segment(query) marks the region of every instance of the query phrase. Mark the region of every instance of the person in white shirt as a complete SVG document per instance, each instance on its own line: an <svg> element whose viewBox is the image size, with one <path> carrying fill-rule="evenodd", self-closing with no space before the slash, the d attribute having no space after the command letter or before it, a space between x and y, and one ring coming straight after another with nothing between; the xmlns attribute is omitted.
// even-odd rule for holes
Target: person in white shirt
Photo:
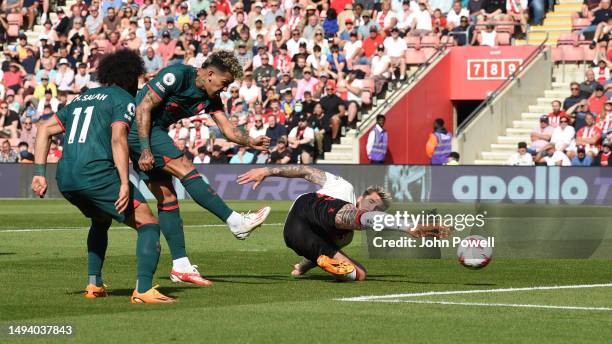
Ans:
<svg viewBox="0 0 612 344"><path fill-rule="evenodd" d="M300 159L302 164L310 164L313 162L314 154L314 130L310 127L308 125L306 116L302 115L298 121L298 125L291 130L288 136L288 140L289 146L293 151L295 155L295 159Z"/></svg>
<svg viewBox="0 0 612 344"><path fill-rule="evenodd" d="M559 125L554 130L550 142L555 145L556 150L564 151L571 145L575 138L575 131L574 127L569 125L569 120L566 116L562 116L559 121Z"/></svg>
<svg viewBox="0 0 612 344"><path fill-rule="evenodd" d="M524 142L519 142L517 152L513 153L509 158L506 165L515 166L533 166L534 164L532 155L528 153L527 148L527 144Z"/></svg>
<svg viewBox="0 0 612 344"><path fill-rule="evenodd" d="M194 158L193 163L196 164L206 164L210 163L210 157L207 153L206 146L202 146L197 149L197 153L198 153Z"/></svg>
<svg viewBox="0 0 612 344"><path fill-rule="evenodd" d="M265 136L267 128L268 127L263 124L263 119L261 115L258 114L254 116L254 125L250 128L249 133L250 138L255 138L259 136Z"/></svg>
<svg viewBox="0 0 612 344"><path fill-rule="evenodd" d="M346 59L348 68L351 69L354 64L359 64L361 56L363 55L362 42L361 40L358 40L358 35L356 31L352 31L349 35L349 40L344 44L343 49L344 55Z"/></svg>
<svg viewBox="0 0 612 344"><path fill-rule="evenodd" d="M189 129L185 128L182 120L180 120L174 124L174 127L171 126L171 128L168 133L168 134L172 139L175 143L182 139L187 140L189 139Z"/></svg>
<svg viewBox="0 0 612 344"><path fill-rule="evenodd" d="M453 7L448 13L446 17L449 31L451 31L456 27L460 26L460 21L463 16L469 18L469 10L466 8L462 8L461 2L462 1L458 0L453 3Z"/></svg>
<svg viewBox="0 0 612 344"><path fill-rule="evenodd" d="M210 129L206 126L202 125L203 119L199 117L193 118L194 127L190 129L189 138L189 142L191 149L192 153L197 152L200 147L205 146L210 138Z"/></svg>
<svg viewBox="0 0 612 344"><path fill-rule="evenodd" d="M301 43L307 44L308 42L307 40L301 37L301 34L299 30L295 29L292 32L292 37L286 42L287 48L289 54L293 59L293 56L299 52L299 47Z"/></svg>
<svg viewBox="0 0 612 344"><path fill-rule="evenodd" d="M391 64L391 77L393 81L395 78L395 71L399 66L400 72L400 80L404 81L406 74L406 65L404 55L407 49L407 44L405 40L399 37L399 29L395 27L391 32L391 36L386 38L383 43L387 54L390 58Z"/></svg>
<svg viewBox="0 0 612 344"><path fill-rule="evenodd" d="M378 96L381 92L388 80L390 75L389 71L391 66L391 61L389 56L384 53L385 48L382 44L377 47L377 53L372 57L371 70L372 78L374 79L375 87L375 96Z"/></svg>
<svg viewBox="0 0 612 344"><path fill-rule="evenodd" d="M547 166L571 166L571 162L567 155L562 151L556 150L554 144L547 144L542 151L535 156L535 163L546 163Z"/></svg>
<svg viewBox="0 0 612 344"><path fill-rule="evenodd" d="M412 30L410 31L412 35L421 36L428 34L432 31L432 27L431 12L433 12L429 7L426 0L420 0L418 8L415 12L415 16L411 26Z"/></svg>
<svg viewBox="0 0 612 344"><path fill-rule="evenodd" d="M488 46L493 47L497 46L497 33L496 33L494 25L486 25L485 30L481 31L479 34L474 36L474 39L477 39L479 44L482 46Z"/></svg>
<svg viewBox="0 0 612 344"><path fill-rule="evenodd" d="M55 76L54 82L57 86L57 90L60 91L72 92L72 86L74 79L74 72L69 66L68 60L66 58L62 58L59 62L59 67L57 72Z"/></svg>
<svg viewBox="0 0 612 344"><path fill-rule="evenodd" d="M253 81L252 76L252 72L247 72L244 76L244 81L242 85L239 90L239 95L248 105L250 109L253 109L256 102L261 102L261 94L260 90Z"/></svg>

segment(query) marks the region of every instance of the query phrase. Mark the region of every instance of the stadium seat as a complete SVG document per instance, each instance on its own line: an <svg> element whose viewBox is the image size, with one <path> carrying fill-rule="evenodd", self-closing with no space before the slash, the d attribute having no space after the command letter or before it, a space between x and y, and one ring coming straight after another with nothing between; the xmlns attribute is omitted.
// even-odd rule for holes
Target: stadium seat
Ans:
<svg viewBox="0 0 612 344"><path fill-rule="evenodd" d="M405 37L405 39L407 44L407 48L410 49L410 48L417 49L417 50L420 49L420 41L421 41L420 37L416 36L409 36L409 35Z"/></svg>
<svg viewBox="0 0 612 344"><path fill-rule="evenodd" d="M570 32L564 32L559 35L559 36L557 40L557 46L568 45L575 45L577 41L577 38L575 34Z"/></svg>
<svg viewBox="0 0 612 344"><path fill-rule="evenodd" d="M496 36L497 44L501 46L506 46L511 44L511 34L508 32L498 32Z"/></svg>
<svg viewBox="0 0 612 344"><path fill-rule="evenodd" d="M562 47L552 47L551 50L551 57L553 62L556 63L562 61L563 61L563 51Z"/></svg>
<svg viewBox="0 0 612 344"><path fill-rule="evenodd" d="M372 96L374 89L374 81L375 80L367 78L369 79L364 79L364 84L361 95L362 104L366 105L370 105L372 102Z"/></svg>
<svg viewBox="0 0 612 344"><path fill-rule="evenodd" d="M497 22L496 23L496 30L498 33L503 32L509 33L510 35L514 34L515 30L515 22L513 21L499 21Z"/></svg>
<svg viewBox="0 0 612 344"><path fill-rule="evenodd" d="M583 62L585 59L584 49L582 47L578 47L571 45L562 45L561 48L563 52L563 60L566 62Z"/></svg>
<svg viewBox="0 0 612 344"><path fill-rule="evenodd" d="M421 49L426 48L432 48L436 49L439 47L440 43L440 39L436 36L424 36L421 40Z"/></svg>
<svg viewBox="0 0 612 344"><path fill-rule="evenodd" d="M405 54L405 58L407 66L408 65L419 65L425 62L426 60L425 54L422 51L414 49L408 49Z"/></svg>
<svg viewBox="0 0 612 344"><path fill-rule="evenodd" d="M593 61L596 59L597 55L597 50L595 49L589 49L591 48L587 45L581 45L580 48L582 48L584 52L584 60L587 61Z"/></svg>
<svg viewBox="0 0 612 344"><path fill-rule="evenodd" d="M424 63L427 60L436 53L438 49L436 48L425 47L420 50L424 55L425 60Z"/></svg>
<svg viewBox="0 0 612 344"><path fill-rule="evenodd" d="M19 30L20 28L23 24L23 15L19 13L12 13L8 14L7 19L8 25L7 34L9 38L15 38L19 36Z"/></svg>

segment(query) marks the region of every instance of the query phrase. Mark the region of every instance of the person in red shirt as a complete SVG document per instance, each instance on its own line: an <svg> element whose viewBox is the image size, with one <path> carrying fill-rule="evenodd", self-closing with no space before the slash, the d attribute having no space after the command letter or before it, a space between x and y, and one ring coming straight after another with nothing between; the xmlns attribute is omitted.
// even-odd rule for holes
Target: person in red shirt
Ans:
<svg viewBox="0 0 612 344"><path fill-rule="evenodd" d="M226 16L230 16L232 13L231 6L231 2L230 4L229 0L216 0L217 6L218 11L225 13Z"/></svg>
<svg viewBox="0 0 612 344"><path fill-rule="evenodd" d="M27 74L24 68L20 64L12 62L10 66L9 70L5 72L3 77L5 86L10 89L11 89L17 93L19 89L23 86L23 77Z"/></svg>
<svg viewBox="0 0 612 344"><path fill-rule="evenodd" d="M373 25L370 29L370 33L369 37L364 40L362 48L366 57L371 58L375 53L378 46L383 44L384 37L378 33L378 29Z"/></svg>
<svg viewBox="0 0 612 344"><path fill-rule="evenodd" d="M604 105L608 99L604 94L604 89L601 84L597 84L593 93L589 99L588 98L589 109L596 115L602 112Z"/></svg>
<svg viewBox="0 0 612 344"><path fill-rule="evenodd" d="M586 153L590 154L594 159L599 153L600 142L602 135L602 131L599 127L595 125L595 116L591 113L587 113L585 117L586 125L579 130L576 135L575 146L581 145L585 146ZM576 155L576 151L575 150L571 151L568 151L568 157L572 158Z"/></svg>
<svg viewBox="0 0 612 344"><path fill-rule="evenodd" d="M554 128L556 128L559 124L560 119L563 117L567 117L567 114L562 109L562 104L559 100L555 100L551 102L552 108L552 112L548 114L549 122L550 125Z"/></svg>
<svg viewBox="0 0 612 344"><path fill-rule="evenodd" d="M174 54L176 47L176 40L171 40L171 34L167 31L163 31L162 35L162 39L157 48L157 52L162 58L165 66L168 62Z"/></svg>

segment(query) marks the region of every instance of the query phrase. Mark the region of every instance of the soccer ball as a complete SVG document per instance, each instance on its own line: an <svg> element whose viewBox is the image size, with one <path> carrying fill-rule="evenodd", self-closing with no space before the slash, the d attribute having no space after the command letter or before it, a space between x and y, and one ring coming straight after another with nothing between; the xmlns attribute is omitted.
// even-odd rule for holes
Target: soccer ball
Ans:
<svg viewBox="0 0 612 344"><path fill-rule="evenodd" d="M471 269L480 269L485 267L490 263L492 255L492 248L487 244L487 240L483 237L478 235L472 235L463 239L460 243L457 252L459 263L465 267Z"/></svg>

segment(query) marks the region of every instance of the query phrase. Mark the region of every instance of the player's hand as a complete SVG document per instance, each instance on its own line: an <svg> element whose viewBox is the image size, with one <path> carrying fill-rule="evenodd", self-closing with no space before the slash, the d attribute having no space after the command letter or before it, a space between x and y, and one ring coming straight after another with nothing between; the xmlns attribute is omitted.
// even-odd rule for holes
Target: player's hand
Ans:
<svg viewBox="0 0 612 344"><path fill-rule="evenodd" d="M249 171L239 176L237 180L238 184L243 185L251 182L255 182L252 188L254 191L268 175L267 168L257 168Z"/></svg>
<svg viewBox="0 0 612 344"><path fill-rule="evenodd" d="M126 210L129 203L129 199L130 193L129 185L125 184L120 185L120 189L117 201L115 202L115 206L118 213L122 213Z"/></svg>
<svg viewBox="0 0 612 344"><path fill-rule="evenodd" d="M154 158L150 150L146 149L142 151L142 152L138 162L139 168L143 171L147 171L151 170L154 166Z"/></svg>
<svg viewBox="0 0 612 344"><path fill-rule="evenodd" d="M42 176L34 176L31 185L32 191L41 198L43 198L47 190L47 184L46 177Z"/></svg>
<svg viewBox="0 0 612 344"><path fill-rule="evenodd" d="M261 151L267 150L269 148L271 140L269 137L265 136L261 135L263 136L259 136L256 138L251 140L250 145L251 148Z"/></svg>

